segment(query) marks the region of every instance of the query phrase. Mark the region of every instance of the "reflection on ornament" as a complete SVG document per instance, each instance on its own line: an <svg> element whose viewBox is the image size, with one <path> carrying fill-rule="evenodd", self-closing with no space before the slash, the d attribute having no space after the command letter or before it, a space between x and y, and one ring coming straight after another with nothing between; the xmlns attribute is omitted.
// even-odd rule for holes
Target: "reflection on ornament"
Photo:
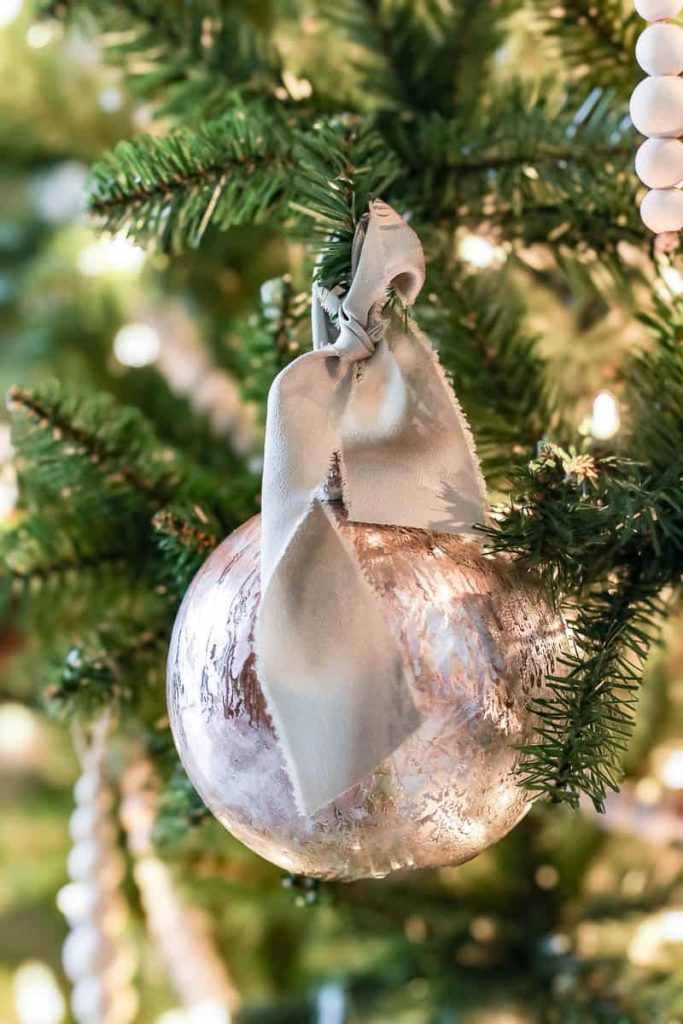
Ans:
<svg viewBox="0 0 683 1024"><path fill-rule="evenodd" d="M125 366L137 368L154 363L160 353L161 343L159 335L153 325L138 322L125 325L116 334L113 346L115 356L119 363Z"/></svg>
<svg viewBox="0 0 683 1024"><path fill-rule="evenodd" d="M474 234L466 234L459 243L459 251L461 259L472 266L482 269L502 264L506 258L505 250L501 247L495 245L482 236Z"/></svg>
<svg viewBox="0 0 683 1024"><path fill-rule="evenodd" d="M477 541L414 530L348 523L335 505L343 536L353 547L366 577L382 599L386 618L415 673L414 697L424 717L421 727L361 783L311 817L300 816L255 668L254 625L260 598L260 523L258 517L243 526L215 551L197 575L179 613L169 656L168 691L171 726L185 767L202 796L221 822L251 849L293 873L330 878L379 877L397 869L464 862L505 835L527 811L529 796L515 782L516 746L532 737L534 723L526 708L530 697L541 694L565 635L531 578L517 574L506 559L486 557Z"/></svg>
<svg viewBox="0 0 683 1024"><path fill-rule="evenodd" d="M49 966L39 961L28 961L16 970L13 978L14 1006L18 1024L60 1024L64 1020L65 1002L53 973Z"/></svg>
<svg viewBox="0 0 683 1024"><path fill-rule="evenodd" d="M101 237L88 244L80 253L77 260L78 270L87 276L97 276L108 274L134 275L141 270L145 260L145 251L120 234L109 237Z"/></svg>
<svg viewBox="0 0 683 1024"><path fill-rule="evenodd" d="M620 416L618 404L611 392L603 389L595 398L593 404L591 426L590 431L593 437L600 440L606 440L614 436L620 428Z"/></svg>

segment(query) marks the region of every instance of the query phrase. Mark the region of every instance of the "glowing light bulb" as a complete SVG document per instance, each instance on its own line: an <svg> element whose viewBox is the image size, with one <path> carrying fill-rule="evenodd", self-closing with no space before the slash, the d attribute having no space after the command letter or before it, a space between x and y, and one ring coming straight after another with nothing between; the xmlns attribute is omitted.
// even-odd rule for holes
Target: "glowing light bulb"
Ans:
<svg viewBox="0 0 683 1024"><path fill-rule="evenodd" d="M665 942L672 943L683 943L683 910L665 911L660 918L660 929L662 938Z"/></svg>
<svg viewBox="0 0 683 1024"><path fill-rule="evenodd" d="M227 1008L221 1004L217 1003L207 1003L195 1006L190 1009L188 1016L188 1024L230 1024L231 1017Z"/></svg>
<svg viewBox="0 0 683 1024"><path fill-rule="evenodd" d="M26 41L28 46L32 49L38 50L43 48L50 44L59 35L59 30L55 24L44 22L38 22L29 27L26 34Z"/></svg>
<svg viewBox="0 0 683 1024"><path fill-rule="evenodd" d="M658 768L658 775L664 785L670 789L683 789L683 749L676 749L668 752L663 756Z"/></svg>
<svg viewBox="0 0 683 1024"><path fill-rule="evenodd" d="M15 1010L19 1024L62 1024L65 1012L65 1002L52 971L46 964L38 961L28 961L16 971L13 982Z"/></svg>
<svg viewBox="0 0 683 1024"><path fill-rule="evenodd" d="M6 703L0 709L0 761L18 761L22 759L29 753L37 738L39 731L35 715L28 709L20 704Z"/></svg>
<svg viewBox="0 0 683 1024"><path fill-rule="evenodd" d="M591 435L597 439L605 440L614 436L620 428L620 417L618 405L616 399L609 391L603 390L594 399L591 424Z"/></svg>
<svg viewBox="0 0 683 1024"><path fill-rule="evenodd" d="M23 5L23 0L0 0L0 27L4 27L14 21L20 15Z"/></svg>
<svg viewBox="0 0 683 1024"><path fill-rule="evenodd" d="M141 270L145 260L145 251L120 234L109 238L100 238L87 245L79 254L77 264L80 272L88 276L100 276L108 273L133 275Z"/></svg>
<svg viewBox="0 0 683 1024"><path fill-rule="evenodd" d="M683 277L679 271L672 266L664 266L660 272L662 278L671 292L675 295L683 294Z"/></svg>
<svg viewBox="0 0 683 1024"><path fill-rule="evenodd" d="M500 247L495 245L482 236L474 234L468 234L461 239L459 247L460 255L463 261L481 269L493 266L505 261L505 251Z"/></svg>
<svg viewBox="0 0 683 1024"><path fill-rule="evenodd" d="M229 1011L220 1003L199 1004L187 1009L172 1009L165 1012L158 1018L156 1024L230 1024L231 1018Z"/></svg>
<svg viewBox="0 0 683 1024"><path fill-rule="evenodd" d="M153 363L158 357L161 346L161 340L154 327L145 323L131 323L121 328L116 335L114 341L114 353L117 360L124 366L139 368Z"/></svg>

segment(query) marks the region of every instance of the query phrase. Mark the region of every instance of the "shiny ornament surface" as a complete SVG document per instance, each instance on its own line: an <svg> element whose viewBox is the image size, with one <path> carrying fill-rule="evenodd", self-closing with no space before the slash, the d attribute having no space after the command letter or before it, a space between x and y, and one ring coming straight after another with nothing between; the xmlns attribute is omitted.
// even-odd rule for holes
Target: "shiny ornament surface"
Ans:
<svg viewBox="0 0 683 1024"><path fill-rule="evenodd" d="M354 550L414 673L414 699L424 719L419 729L363 781L311 817L300 815L257 675L253 634L260 596L260 519L256 516L222 543L198 572L179 610L169 655L168 698L171 727L186 770L205 802L226 828L255 852L291 872L327 878L381 877L396 869L463 863L504 836L528 810L528 797L511 776L517 760L515 746L531 738L533 724L526 702L541 693L566 635L531 578L516 571L507 559L486 557L476 540L416 530L347 523L339 506L329 506Z"/></svg>

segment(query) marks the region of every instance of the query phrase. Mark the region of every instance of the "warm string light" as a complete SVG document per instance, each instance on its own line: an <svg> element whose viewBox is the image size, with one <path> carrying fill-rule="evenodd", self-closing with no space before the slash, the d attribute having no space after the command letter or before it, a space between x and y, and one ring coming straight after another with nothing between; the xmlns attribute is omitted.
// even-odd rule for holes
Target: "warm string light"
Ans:
<svg viewBox="0 0 683 1024"><path fill-rule="evenodd" d="M0 28L8 25L17 19L21 12L23 7L23 0L0 0Z"/></svg>
<svg viewBox="0 0 683 1024"><path fill-rule="evenodd" d="M678 295L683 294L683 277L679 271L674 267L670 265L665 265L660 270L660 275L670 292L674 295Z"/></svg>
<svg viewBox="0 0 683 1024"><path fill-rule="evenodd" d="M639 925L629 946L628 953L629 959L638 966L647 967L656 966L666 952L666 946L677 946L683 944L683 909L674 909L661 912L648 918Z"/></svg>
<svg viewBox="0 0 683 1024"><path fill-rule="evenodd" d="M0 424L0 524L9 519L16 508L18 497L18 487L16 470L12 460L14 452L11 442L11 428L9 424Z"/></svg>
<svg viewBox="0 0 683 1024"><path fill-rule="evenodd" d="M156 1024L230 1024L231 1016L229 1012L223 1005L214 1003L207 1003L187 1009L170 1009L157 1018Z"/></svg>
<svg viewBox="0 0 683 1024"><path fill-rule="evenodd" d="M155 328L150 324L139 322L135 322L123 326L116 334L113 345L114 354L119 363L127 367L138 368L154 363L158 357L161 349L161 339Z"/></svg>
<svg viewBox="0 0 683 1024"><path fill-rule="evenodd" d="M109 237L104 237L96 239L83 248L78 256L77 261L78 268L83 275L94 277L110 274L133 276L141 271L145 261L145 251L120 234Z"/></svg>
<svg viewBox="0 0 683 1024"><path fill-rule="evenodd" d="M14 703L6 703L0 709L0 762L20 764L30 760L38 741L39 729L34 713L22 705Z"/></svg>
<svg viewBox="0 0 683 1024"><path fill-rule="evenodd" d="M505 250L500 246L496 245L483 236L475 234L466 234L459 241L459 255L463 261L479 269L484 269L499 266L506 260Z"/></svg>
<svg viewBox="0 0 683 1024"><path fill-rule="evenodd" d="M61 34L61 26L55 22L38 22L31 25L28 29L26 35L26 41L29 48L36 50L43 49L58 38Z"/></svg>
<svg viewBox="0 0 683 1024"><path fill-rule="evenodd" d="M599 440L607 440L613 437L618 431L620 427L620 415L617 400L611 392L603 390L594 398L590 431L593 437Z"/></svg>
<svg viewBox="0 0 683 1024"><path fill-rule="evenodd" d="M64 998L59 988L54 974L48 965L39 961L28 961L17 969L13 978L14 1007L18 1024L61 1024L64 1018L66 1008Z"/></svg>
<svg viewBox="0 0 683 1024"><path fill-rule="evenodd" d="M667 788L673 790L683 790L683 747L667 747L655 754L656 774L663 785Z"/></svg>

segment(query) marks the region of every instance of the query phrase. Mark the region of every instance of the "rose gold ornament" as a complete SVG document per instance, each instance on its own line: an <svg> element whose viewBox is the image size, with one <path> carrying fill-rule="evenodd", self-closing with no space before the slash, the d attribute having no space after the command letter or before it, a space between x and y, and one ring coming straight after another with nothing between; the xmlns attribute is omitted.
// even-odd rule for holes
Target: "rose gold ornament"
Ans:
<svg viewBox="0 0 683 1024"><path fill-rule="evenodd" d="M176 622L168 664L168 699L171 725L181 758L200 795L225 827L255 852L292 872L340 880L383 876L396 869L454 864L466 861L503 837L527 811L530 797L515 781L516 746L531 739L533 723L527 708L528 699L540 695L566 635L531 577L516 570L507 558L486 556L477 540L416 530L348 523L337 506L336 517L365 574L381 599L383 610L414 674L414 698L423 718L422 726L368 777L310 818L299 814L284 761L259 682L253 636L260 597L260 517L253 518L221 544L198 573L185 598Z"/></svg>

